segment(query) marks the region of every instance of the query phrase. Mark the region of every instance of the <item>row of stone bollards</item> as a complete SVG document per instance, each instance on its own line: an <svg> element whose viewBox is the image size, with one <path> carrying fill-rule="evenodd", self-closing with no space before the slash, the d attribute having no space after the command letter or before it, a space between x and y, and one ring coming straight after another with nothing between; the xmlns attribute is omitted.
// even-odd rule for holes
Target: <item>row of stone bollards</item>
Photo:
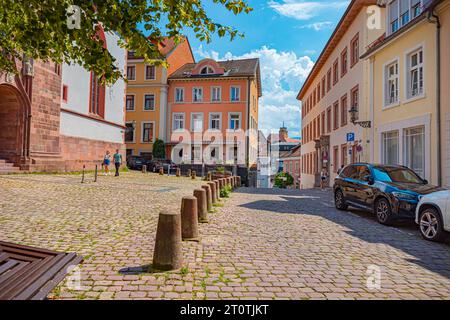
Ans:
<svg viewBox="0 0 450 320"><path fill-rule="evenodd" d="M197 189L195 189L192 196L186 196L182 198L180 213L172 213L166 210L160 212L157 229L154 254L153 259L153 270L167 271L180 269L183 263L182 252L182 241L200 241L199 227L199 223L208 223L208 213L212 212L214 205L220 201L220 191L229 185L233 191L241 186L241 178L237 176L222 178L211 181Z"/></svg>
<svg viewBox="0 0 450 320"><path fill-rule="evenodd" d="M83 165L82 171L81 182L83 185L86 181L85 177L86 175L86 165ZM94 179L93 181L94 183L98 182L98 165L95 165L94 175Z"/></svg>

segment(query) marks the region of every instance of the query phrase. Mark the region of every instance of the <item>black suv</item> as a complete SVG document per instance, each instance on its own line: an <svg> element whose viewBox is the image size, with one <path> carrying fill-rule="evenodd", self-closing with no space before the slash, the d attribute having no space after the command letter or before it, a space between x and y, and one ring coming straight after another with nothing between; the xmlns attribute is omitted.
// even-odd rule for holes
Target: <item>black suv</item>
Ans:
<svg viewBox="0 0 450 320"><path fill-rule="evenodd" d="M336 209L345 210L350 206L367 209L374 212L379 222L387 225L391 224L396 217L404 217L413 218L415 213L416 206L421 196L430 193L440 190L438 187L429 185L427 181L419 177L415 172L404 166L392 165L378 165L362 163L357 163L346 166L334 181L334 197Z"/></svg>

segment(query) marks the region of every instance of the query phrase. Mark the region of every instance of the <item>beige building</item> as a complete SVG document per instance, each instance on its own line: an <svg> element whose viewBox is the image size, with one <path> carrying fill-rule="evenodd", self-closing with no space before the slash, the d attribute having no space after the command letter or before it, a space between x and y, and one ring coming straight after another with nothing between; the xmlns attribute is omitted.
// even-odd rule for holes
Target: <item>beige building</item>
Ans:
<svg viewBox="0 0 450 320"><path fill-rule="evenodd" d="M447 67L447 73L439 83L439 70L443 70L438 63L438 39L437 18L432 16L433 12L439 15L446 11L446 19L442 18L441 25L448 29L448 1L393 0L385 3L382 8L386 12L385 17L386 34L370 45L368 51L362 56L370 65L370 82L368 99L373 115L373 127L370 132L374 143L372 162L391 164L401 164L409 167L431 183L438 185L444 183L449 184L449 129L439 129L450 122L448 110L448 90L444 90L442 96L443 105L447 112L441 112L438 99L439 88L448 84L448 65L442 64ZM444 182L441 162L447 162ZM441 7L434 8L439 2ZM440 148L441 139L444 147Z"/></svg>
<svg viewBox="0 0 450 320"><path fill-rule="evenodd" d="M327 168L332 182L341 166L353 162L370 161L373 144L370 138L370 128L363 128L369 125L367 121L372 118L366 97L368 96L370 65L368 61L361 60L360 56L368 45L380 37L384 33L384 28L368 30L367 23L369 16L367 9L370 5L375 5L377 1L363 0L353 0L350 4L315 64L297 97L302 103L302 146L301 150L302 160L302 169L301 188L311 188L319 185L319 176L322 168ZM352 117L350 112L353 108L354 112Z"/></svg>

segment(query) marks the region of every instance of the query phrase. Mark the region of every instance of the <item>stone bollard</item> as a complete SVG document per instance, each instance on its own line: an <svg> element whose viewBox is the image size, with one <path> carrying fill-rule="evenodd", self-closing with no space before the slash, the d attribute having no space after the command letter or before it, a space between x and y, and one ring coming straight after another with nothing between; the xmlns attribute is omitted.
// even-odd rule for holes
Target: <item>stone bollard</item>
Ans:
<svg viewBox="0 0 450 320"><path fill-rule="evenodd" d="M237 177L238 187L241 187L241 177L239 176Z"/></svg>
<svg viewBox="0 0 450 320"><path fill-rule="evenodd" d="M164 175L164 168L162 167L160 167L159 171L159 175Z"/></svg>
<svg viewBox="0 0 450 320"><path fill-rule="evenodd" d="M99 181L98 180L98 165L95 165L94 181L95 182Z"/></svg>
<svg viewBox="0 0 450 320"><path fill-rule="evenodd" d="M176 177L180 177L181 176L181 172L180 168L177 168L176 171Z"/></svg>
<svg viewBox="0 0 450 320"><path fill-rule="evenodd" d="M211 194L212 204L215 204L217 201L216 187L216 183L212 181L210 182L208 182L208 184L211 190Z"/></svg>
<svg viewBox="0 0 450 320"><path fill-rule="evenodd" d="M210 172L208 172L207 177L207 181L212 181L212 173Z"/></svg>
<svg viewBox="0 0 450 320"><path fill-rule="evenodd" d="M220 184L218 180L215 180L213 181L216 187L216 198L218 202L220 198Z"/></svg>
<svg viewBox="0 0 450 320"><path fill-rule="evenodd" d="M147 171L147 167L148 166L144 165L142 167L142 173L146 173Z"/></svg>
<svg viewBox="0 0 450 320"><path fill-rule="evenodd" d="M159 215L155 244L153 260L153 269L163 271L176 270L181 268L183 263L182 252L181 214L177 213L175 214L164 210Z"/></svg>
<svg viewBox="0 0 450 320"><path fill-rule="evenodd" d="M224 189L223 188L223 180L221 177L219 180L218 178L219 186L219 192L220 194L220 190Z"/></svg>
<svg viewBox="0 0 450 320"><path fill-rule="evenodd" d="M206 193L207 205L207 211L210 212L212 211L212 193L211 189L209 185L204 185L203 184L202 189L204 189Z"/></svg>
<svg viewBox="0 0 450 320"><path fill-rule="evenodd" d="M191 178L191 179L195 180L196 178L196 171L192 171Z"/></svg>
<svg viewBox="0 0 450 320"><path fill-rule="evenodd" d="M82 178L81 183L84 183L85 181L85 165L83 165L82 174Z"/></svg>
<svg viewBox="0 0 450 320"><path fill-rule="evenodd" d="M187 177L191 177L191 169L188 169L187 173Z"/></svg>
<svg viewBox="0 0 450 320"><path fill-rule="evenodd" d="M230 176L230 183L233 190L235 189L235 180L233 175L231 178Z"/></svg>
<svg viewBox="0 0 450 320"><path fill-rule="evenodd" d="M181 217L182 241L199 241L198 226L198 211L197 198L192 196L182 197L181 212Z"/></svg>
<svg viewBox="0 0 450 320"><path fill-rule="evenodd" d="M207 198L206 191L203 189L195 189L194 191L194 195L197 199L198 219L199 223L206 223L208 222L207 215Z"/></svg>

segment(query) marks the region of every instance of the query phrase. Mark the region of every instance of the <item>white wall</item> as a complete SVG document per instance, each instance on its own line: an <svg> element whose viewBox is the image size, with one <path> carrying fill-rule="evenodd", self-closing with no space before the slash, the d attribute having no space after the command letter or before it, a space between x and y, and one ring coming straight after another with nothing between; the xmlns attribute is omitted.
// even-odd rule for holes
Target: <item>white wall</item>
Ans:
<svg viewBox="0 0 450 320"><path fill-rule="evenodd" d="M111 142L116 142L123 143L122 132L124 130L119 127L67 113L62 110L61 117L60 133L64 135ZM63 109L67 109L85 115L89 114L90 73L81 66L73 64L64 64L62 68L62 84L68 86L68 103L62 101L61 105ZM107 86L105 96L105 120L123 126L125 121L125 104L124 100L126 87L124 80L118 80L114 85ZM126 64L126 51L117 45L118 36L112 33L105 33L108 51L116 58L116 64L119 69L124 71Z"/></svg>

